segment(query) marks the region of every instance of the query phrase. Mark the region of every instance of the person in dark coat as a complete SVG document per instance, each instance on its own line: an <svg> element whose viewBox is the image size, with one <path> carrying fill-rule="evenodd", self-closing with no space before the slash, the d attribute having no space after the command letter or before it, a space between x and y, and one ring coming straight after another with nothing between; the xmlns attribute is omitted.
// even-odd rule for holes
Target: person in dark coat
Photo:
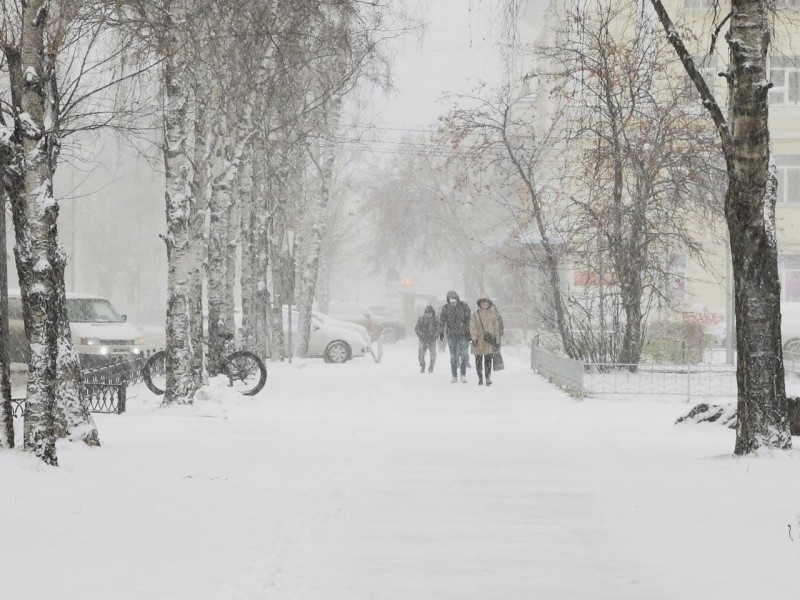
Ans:
<svg viewBox="0 0 800 600"><path fill-rule="evenodd" d="M436 316L434 308L430 305L426 307L422 316L418 318L415 328L415 332L419 339L419 346L418 355L421 373L425 373L425 357L427 351L430 355L428 370L429 374L433 372L437 354L436 347L436 342L441 332L441 324L439 320Z"/></svg>
<svg viewBox="0 0 800 600"><path fill-rule="evenodd" d="M487 387L492 385L491 376L494 353L500 345L504 329L503 321L490 299L482 298L477 301L478 308L472 315L470 323L470 330L472 341L472 352L475 356L475 361L479 385L484 385L484 376Z"/></svg>
<svg viewBox="0 0 800 600"><path fill-rule="evenodd" d="M466 383L466 371L469 359L470 321L471 311L468 305L460 299L457 293L451 290L446 294L447 302L440 312L440 318L443 330L440 339L447 337L451 360L452 383L456 383L459 369L462 382Z"/></svg>

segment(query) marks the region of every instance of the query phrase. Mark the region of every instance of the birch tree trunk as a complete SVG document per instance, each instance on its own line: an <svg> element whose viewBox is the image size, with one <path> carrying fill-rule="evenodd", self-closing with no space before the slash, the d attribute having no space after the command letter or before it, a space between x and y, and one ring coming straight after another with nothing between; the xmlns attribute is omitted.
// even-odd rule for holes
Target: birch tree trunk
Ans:
<svg viewBox="0 0 800 600"><path fill-rule="evenodd" d="M253 165L252 146L248 146L243 156L239 176L238 190L241 200L241 231L240 236L241 258L240 286L241 290L242 322L242 347L255 352L261 357L260 353L256 352L255 338L256 338L254 311L256 280L255 262L256 238L253 225L255 220L254 216Z"/></svg>
<svg viewBox="0 0 800 600"><path fill-rule="evenodd" d="M269 319L271 295L269 290L267 276L269 267L268 232L271 220L267 197L267 183L265 179L265 152L263 144L256 144L254 154L256 158L253 162L253 208L250 221L251 225L249 233L252 239L252 243L249 248L251 254L252 268L250 283L252 290L252 300L246 307L243 303L243 324L246 332L250 331L254 332L251 349L262 359L267 359L267 349L270 344L270 332Z"/></svg>
<svg viewBox="0 0 800 600"><path fill-rule="evenodd" d="M56 284L60 286L60 293L55 295L54 314L58 315L58 348L56 368L56 412L55 417L56 433L59 438L65 438L71 441L82 441L90 446L100 446L99 435L89 408L85 388L83 384L80 360L71 340L71 331L67 311L64 284L64 270L66 262L63 251L58 247L59 258L55 262Z"/></svg>
<svg viewBox="0 0 800 600"><path fill-rule="evenodd" d="M57 253L55 235L58 209L52 194L52 173L48 156L57 149L58 140L52 128L53 122L45 123L46 113L52 119L52 106L47 106L46 92L50 73L46 73L44 38L45 21L36 16L43 7L43 0L34 0L24 5L22 19L23 26L21 51L22 87L19 121L22 129L22 144L26 154L25 191L13 197L17 243L15 249L21 289L27 301L31 352L29 361L24 430L24 446L49 465L57 465L54 419L55 411L55 386L58 332L57 316L52 311L56 294L54 261Z"/></svg>
<svg viewBox="0 0 800 600"><path fill-rule="evenodd" d="M205 278L207 258L207 243L206 220L208 209L209 156L210 152L207 135L208 109L208 98L206 90L210 89L209 70L204 60L199 63L196 67L198 85L194 97L194 163L195 167L193 188L194 206L189 222L191 234L189 240L190 248L187 258L190 262L189 275L190 328L191 368L195 389L199 389L204 383L203 379L204 353L203 342L204 328L203 285Z"/></svg>
<svg viewBox="0 0 800 600"><path fill-rule="evenodd" d="M14 447L14 433L13 412L11 402L10 375L10 363L8 349L9 332L8 325L8 302L7 291L8 287L7 272L6 239L5 191L4 186L0 182L0 315L3 315L0 319L0 449Z"/></svg>
<svg viewBox="0 0 800 600"><path fill-rule="evenodd" d="M17 242L15 250L22 294L26 302L27 329L31 347L23 438L25 447L48 464L57 465L55 438L59 434L82 440L91 445L99 445L99 437L90 414L84 405L79 363L72 344L65 308L65 290L63 276L66 258L58 243L57 225L58 205L54 199L52 181L60 146L58 134L59 102L56 75L56 52L63 35L63 17L56 6L48 14L42 1L28 2L23 6L21 45L18 54L7 52L11 74L12 85L19 85L22 91L11 95L18 99L17 136L25 153L23 168L24 191L15 189L11 196Z"/></svg>
<svg viewBox="0 0 800 600"><path fill-rule="evenodd" d="M283 360L286 355L284 340L284 321L283 317L284 307L289 300L287 295L286 282L287 260L283 251L284 243L283 231L286 224L274 218L271 223L268 239L269 265L271 273L272 288L273 292L272 297L273 302L269 313L271 342L270 349L271 358Z"/></svg>
<svg viewBox="0 0 800 600"><path fill-rule="evenodd" d="M650 0L669 39L699 93L705 106L715 123L721 139L728 172L728 187L725 198L725 213L729 232L734 281L737 347L738 417L735 454L749 454L763 447L785 449L791 447L781 342L780 288L775 225L776 175L770 168L770 140L768 122L768 82L766 62L770 40L769 7L765 0L732 0L730 26L726 39L729 47L728 90L728 120L704 81L660 0Z"/></svg>
<svg viewBox="0 0 800 600"><path fill-rule="evenodd" d="M239 182L239 166L237 166L232 187L232 200L230 204L227 222L228 226L226 236L227 266L225 277L225 300L224 305L225 319L229 326L228 333L235 333L236 325L234 316L235 302L235 289L237 281L237 271L241 274L241 266L239 262L240 238L243 198L240 193ZM228 354L234 350L235 343L233 338L226 341L224 355ZM237 161L237 165L241 165L241 159Z"/></svg>
<svg viewBox="0 0 800 600"><path fill-rule="evenodd" d="M725 212L728 223L733 264L737 342L738 423L735 454L749 454L761 447L791 448L781 341L780 284L778 269L775 212L777 181L775 173L770 171L770 141L768 121L768 77L766 66L770 36L769 9L765 0L732 0L731 30L727 36L731 60L729 87L731 132L733 137L732 160L728 163L729 185L725 199Z"/></svg>
<svg viewBox="0 0 800 600"><path fill-rule="evenodd" d="M234 261L228 245L229 224L233 202L233 187L238 171L237 156L232 138L233 132L229 126L225 109L217 106L215 111L215 124L211 180L211 195L209 201L210 219L208 245L208 374L212 376L222 373L222 362L227 350L225 335L233 331L233 325L228 318L232 307L228 306L230 296L228 288L229 282L228 271L234 268Z"/></svg>
<svg viewBox="0 0 800 600"><path fill-rule="evenodd" d="M197 308L194 298L195 288L192 278L193 261L192 252L192 223L195 209L191 187L195 174L189 151L191 85L186 53L187 4L185 0L166 0L164 4L167 23L167 30L164 42L164 138L163 147L166 181L165 199L167 223L166 247L168 263L166 333L166 376L165 405L191 403L197 387L197 375L194 371L195 351L192 342L192 311Z"/></svg>

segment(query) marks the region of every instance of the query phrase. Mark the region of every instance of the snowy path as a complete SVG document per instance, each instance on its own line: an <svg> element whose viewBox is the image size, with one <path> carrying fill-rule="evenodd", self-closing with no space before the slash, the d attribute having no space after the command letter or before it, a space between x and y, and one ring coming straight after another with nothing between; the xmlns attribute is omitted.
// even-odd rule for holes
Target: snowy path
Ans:
<svg viewBox="0 0 800 600"><path fill-rule="evenodd" d="M640 600L772 597L789 600L800 587L800 523L792 543L786 526L800 519L800 491L796 453L759 459L731 459L733 433L717 426L673 426L685 403L643 399L574 401L528 371L524 352L507 356L508 370L496 375L493 387L449 382L447 356L441 357L436 374L418 374L413 341L389 347L381 365L364 358L341 366L312 361L271 365L268 385L258 398L197 403L196 407L158 410L158 399L138 386L125 416L98 416L104 447L100 450L61 446L61 469L45 469L20 452L0 454L0 511L13 516L7 528L15 550L0 549L3 597L18 600L63 599L356 600L532 599ZM46 575L35 574L33 557L46 566Z"/></svg>

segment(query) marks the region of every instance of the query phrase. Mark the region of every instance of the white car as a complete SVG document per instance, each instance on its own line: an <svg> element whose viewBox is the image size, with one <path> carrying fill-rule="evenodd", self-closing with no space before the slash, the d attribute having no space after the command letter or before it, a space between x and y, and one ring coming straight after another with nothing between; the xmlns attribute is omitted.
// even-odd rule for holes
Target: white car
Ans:
<svg viewBox="0 0 800 600"><path fill-rule="evenodd" d="M789 352L800 353L800 302L782 302L780 306L781 314L781 330L783 346L784 350Z"/></svg>
<svg viewBox="0 0 800 600"><path fill-rule="evenodd" d="M306 358L323 358L326 362L337 363L343 363L355 357L364 356L369 350L369 337L365 330L357 329L331 319L326 320L312 313L310 337ZM292 336L296 338L298 330L299 313L293 309L292 314ZM288 317L284 315L284 330L288 332Z"/></svg>
<svg viewBox="0 0 800 600"><path fill-rule="evenodd" d="M323 313L312 311L313 317L335 328L348 330L356 333L362 337L369 346L370 341L370 336L368 331L364 326L354 323L338 320Z"/></svg>
<svg viewBox="0 0 800 600"><path fill-rule="evenodd" d="M126 316L118 312L108 299L96 295L72 293L67 292L66 297L66 305L73 344L84 365L98 366L110 363L114 359L129 359L140 355L144 341L140 330L127 322ZM9 321L12 347L21 349L17 356L12 356L12 362L27 362L28 348L22 317L22 302L19 290L9 291Z"/></svg>

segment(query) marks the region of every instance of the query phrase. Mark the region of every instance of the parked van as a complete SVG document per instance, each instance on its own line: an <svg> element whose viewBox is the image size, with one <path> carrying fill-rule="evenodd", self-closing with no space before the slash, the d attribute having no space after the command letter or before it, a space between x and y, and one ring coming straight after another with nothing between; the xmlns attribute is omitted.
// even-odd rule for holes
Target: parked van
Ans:
<svg viewBox="0 0 800 600"><path fill-rule="evenodd" d="M113 362L117 359L129 359L138 356L142 351L143 340L142 333L127 321L126 315L120 314L107 298L89 294L66 293L66 305L73 344L84 366L99 366ZM21 298L19 291L10 291L8 300L9 304L9 349L11 362L28 362L30 350L25 334Z"/></svg>

